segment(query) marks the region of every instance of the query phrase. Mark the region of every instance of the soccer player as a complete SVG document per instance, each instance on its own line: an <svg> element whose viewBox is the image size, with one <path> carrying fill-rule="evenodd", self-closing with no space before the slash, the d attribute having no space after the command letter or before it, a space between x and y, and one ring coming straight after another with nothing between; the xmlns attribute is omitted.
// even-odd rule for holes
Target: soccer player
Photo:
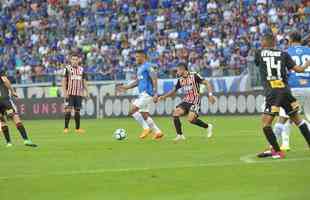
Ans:
<svg viewBox="0 0 310 200"><path fill-rule="evenodd" d="M26 130L17 112L16 106L12 100L12 96L17 98L18 97L6 75L6 73L4 70L0 70L0 119L1 129L5 138L7 145L7 147L11 147L12 145L10 136L9 129L6 123L5 116L11 118L14 122L24 141L25 146L32 147L37 147L37 145L33 143L32 142L28 137Z"/></svg>
<svg viewBox="0 0 310 200"><path fill-rule="evenodd" d="M179 104L173 112L173 119L177 135L174 141L178 141L186 139L182 131L182 127L180 117L186 114L188 115L188 121L193 124L208 130L207 131L207 136L210 137L212 136L212 128L213 128L212 124L208 124L199 119L199 115L201 99L200 94L200 84L203 84L207 86L209 94L208 96L209 102L213 104L216 101L212 93L212 88L208 81L203 79L199 74L189 72L187 65L184 63L179 63L177 70L177 75L181 78L179 78L175 87L173 90L164 95L159 97L159 100L163 100L169 97L175 96L178 90L182 88L185 94L184 99L183 97L183 102Z"/></svg>
<svg viewBox="0 0 310 200"><path fill-rule="evenodd" d="M299 104L293 96L287 82L287 71L303 72L306 68L310 66L310 61L307 61L303 66L297 65L292 59L287 52L283 52L274 48L275 42L273 35L267 33L261 40L262 49L256 52L255 57L255 64L259 67L261 79L263 83L264 91L266 97L264 114L262 116L263 131L269 143L273 148L258 154L257 157L269 157L271 156L275 159L281 159L285 157L285 153L281 151L275 135L271 127L275 117L279 112L281 106L289 116L292 121L298 126L300 131L306 140L310 148L310 134L309 129L305 121L300 116L298 112L299 108Z"/></svg>
<svg viewBox="0 0 310 200"><path fill-rule="evenodd" d="M137 79L128 85L118 85L117 88L118 90L123 92L128 90L132 88L138 87L139 95L138 99L133 102L130 114L141 126L143 128L143 132L141 133L140 138L143 139L147 138L150 133L154 133L153 139L159 139L164 136L162 132L155 123L151 117L149 113L150 107L152 102L156 103L158 99L157 88L157 76L154 68L154 64L147 61L147 57L146 53L142 50L137 50L135 54L136 63L139 65L137 72Z"/></svg>
<svg viewBox="0 0 310 200"><path fill-rule="evenodd" d="M306 60L310 60L310 48L306 46L301 46L302 38L300 34L294 31L290 36L290 46L287 51L289 55L290 55L297 65L305 64ZM289 117L285 112L283 108L280 108L279 117L277 122L274 127L274 131L277 137L282 140L281 150L287 151L290 150L290 142L291 122L289 121ZM292 72L288 76L288 85L292 88L297 88L302 89L300 88L310 87L310 71L307 71L301 74ZM294 96L294 89L293 94Z"/></svg>
<svg viewBox="0 0 310 200"><path fill-rule="evenodd" d="M63 92L65 100L65 120L64 133L69 133L69 124L71 116L72 111L74 111L75 127L75 133L82 133L85 131L80 128L80 110L82 105L82 101L83 97L88 97L87 77L83 67L81 65L81 59L79 55L74 53L70 57L70 64L65 67L64 73L64 77L62 83Z"/></svg>

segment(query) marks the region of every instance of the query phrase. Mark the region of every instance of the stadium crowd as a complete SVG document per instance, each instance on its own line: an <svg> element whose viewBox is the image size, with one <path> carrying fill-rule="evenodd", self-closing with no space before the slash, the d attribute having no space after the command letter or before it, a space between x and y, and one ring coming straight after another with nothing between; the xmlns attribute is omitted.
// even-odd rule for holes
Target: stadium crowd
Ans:
<svg viewBox="0 0 310 200"><path fill-rule="evenodd" d="M297 30L304 35L310 32L310 1L306 0L295 1L287 0L162 0L3 0L0 9L0 67L7 69L9 76L13 82L24 83L53 81L63 73L63 67L67 61L67 55L72 51L80 51L84 59L86 70L91 80L98 80L133 79L135 72L133 52L137 49L145 49L148 53L150 60L157 64L160 78L167 78L175 77L175 67L177 63L187 61L191 70L199 72L205 77L216 76L229 76L247 73L248 59L259 45L259 37L267 31L271 31L277 35L278 47L285 50L288 45L288 33L293 30Z"/></svg>

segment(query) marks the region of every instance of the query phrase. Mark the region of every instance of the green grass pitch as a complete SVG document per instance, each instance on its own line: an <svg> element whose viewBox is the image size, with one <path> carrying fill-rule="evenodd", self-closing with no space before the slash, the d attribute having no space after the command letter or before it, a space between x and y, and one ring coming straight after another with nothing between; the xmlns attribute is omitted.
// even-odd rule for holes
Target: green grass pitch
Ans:
<svg viewBox="0 0 310 200"><path fill-rule="evenodd" d="M161 141L156 142L149 139L142 141L138 139L140 128L133 119L125 118L81 121L87 132L81 136L72 132L66 135L62 133L63 121L24 121L34 142L41 146L37 149L30 149L23 146L21 140L14 127L10 126L14 144L14 148L6 148L3 143L0 147L0 200L169 200L305 200L310 199L310 152L306 147L305 142L295 127L292 134L292 151L287 154L287 158L283 160L273 160L269 159L259 160L255 158L255 153L264 149L267 145L261 132L259 116L243 116L235 117L201 117L214 124L214 138L207 140L202 130L189 124L183 119L183 128L188 140L177 144L173 144L174 129L170 118L154 118L167 136ZM117 141L112 138L112 133L117 128L125 128L130 136L127 141Z"/></svg>

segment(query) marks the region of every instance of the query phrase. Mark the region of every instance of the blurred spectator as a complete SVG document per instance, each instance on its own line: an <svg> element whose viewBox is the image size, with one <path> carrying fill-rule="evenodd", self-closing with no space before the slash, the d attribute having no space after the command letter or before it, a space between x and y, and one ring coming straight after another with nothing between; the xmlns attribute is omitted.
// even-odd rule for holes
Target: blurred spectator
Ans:
<svg viewBox="0 0 310 200"><path fill-rule="evenodd" d="M293 30L298 30L303 36L310 33L310 2L306 0L231 0L113 0L38 0L34 1L24 0L4 0L0 6L0 67L6 67L11 80L18 83L45 82L59 81L68 55L71 51L80 51L83 55L85 68L91 80L101 80L130 79L135 76L134 51L142 48L147 50L150 61L154 62L158 67L158 73L161 78L172 78L176 76L175 67L179 62L189 62L190 69L201 73L205 76L232 76L247 73L248 57L253 55L253 50L260 46L259 38L262 34L271 31L277 36L278 47L285 50L288 45L288 34Z"/></svg>

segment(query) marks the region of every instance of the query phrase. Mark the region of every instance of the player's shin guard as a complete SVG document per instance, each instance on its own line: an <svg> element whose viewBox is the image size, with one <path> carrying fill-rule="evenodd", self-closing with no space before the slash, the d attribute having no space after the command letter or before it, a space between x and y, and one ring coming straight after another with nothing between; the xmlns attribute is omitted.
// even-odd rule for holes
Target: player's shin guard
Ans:
<svg viewBox="0 0 310 200"><path fill-rule="evenodd" d="M278 141L280 141L282 133L284 129L284 124L277 122L276 124L275 122L274 129L274 133Z"/></svg>
<svg viewBox="0 0 310 200"><path fill-rule="evenodd" d="M17 123L16 126L18 130L20 133L20 134L24 140L28 140L27 132L26 131L24 125L20 122L21 123Z"/></svg>
<svg viewBox="0 0 310 200"><path fill-rule="evenodd" d="M77 130L80 129L80 113L81 112L77 111L75 112L75 116L74 116L76 128Z"/></svg>
<svg viewBox="0 0 310 200"><path fill-rule="evenodd" d="M132 117L141 125L143 129L148 129L150 128L146 121L144 119L141 113L139 112L134 112L136 113L132 114Z"/></svg>
<svg viewBox="0 0 310 200"><path fill-rule="evenodd" d="M300 131L304 137L307 142L310 148L310 134L309 129L306 122L303 120L302 121L298 126Z"/></svg>
<svg viewBox="0 0 310 200"><path fill-rule="evenodd" d="M69 126L69 124L71 116L71 112L66 112L65 115L65 128L67 129Z"/></svg>
<svg viewBox="0 0 310 200"><path fill-rule="evenodd" d="M290 137L291 129L290 131L291 124L290 122L286 122L286 125L285 123L284 128L282 134L282 145L285 147L289 147L290 145Z"/></svg>
<svg viewBox="0 0 310 200"><path fill-rule="evenodd" d="M183 134L182 131L182 127L181 122L179 117L173 117L174 124L176 131L178 135L182 135Z"/></svg>
<svg viewBox="0 0 310 200"><path fill-rule="evenodd" d="M1 128L4 136L7 143L11 143L11 140L8 126L4 125L6 126L2 126Z"/></svg>
<svg viewBox="0 0 310 200"><path fill-rule="evenodd" d="M146 121L149 127L151 128L154 133L157 133L162 132L160 130L151 117L148 117Z"/></svg>
<svg viewBox="0 0 310 200"><path fill-rule="evenodd" d="M265 133L266 139L267 139L269 143L273 148L276 152L280 152L280 148L275 135L273 132L272 128L269 126L265 127L263 129L264 135Z"/></svg>
<svg viewBox="0 0 310 200"><path fill-rule="evenodd" d="M200 127L204 128L208 128L208 124L199 119L193 119L195 120L191 121L191 123Z"/></svg>

